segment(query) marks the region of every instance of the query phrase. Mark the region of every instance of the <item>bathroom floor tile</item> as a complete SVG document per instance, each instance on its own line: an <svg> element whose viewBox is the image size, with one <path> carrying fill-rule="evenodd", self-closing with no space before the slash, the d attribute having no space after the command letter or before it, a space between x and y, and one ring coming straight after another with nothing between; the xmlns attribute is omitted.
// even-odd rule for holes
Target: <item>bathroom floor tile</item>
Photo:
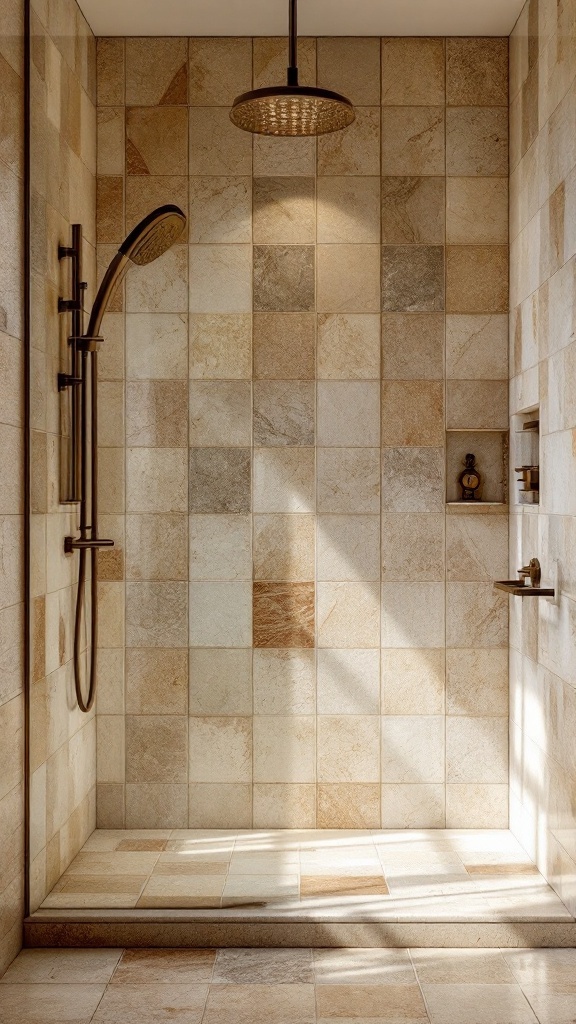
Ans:
<svg viewBox="0 0 576 1024"><path fill-rule="evenodd" d="M329 896L334 897L357 896L385 896L389 894L388 888L382 876L361 876L316 875L312 876L302 876L300 882L301 897Z"/></svg>
<svg viewBox="0 0 576 1024"><path fill-rule="evenodd" d="M130 949L123 952L112 979L114 985L132 984L133 985L159 983L173 984L178 983L198 983L211 982L216 956L215 950L207 949Z"/></svg>

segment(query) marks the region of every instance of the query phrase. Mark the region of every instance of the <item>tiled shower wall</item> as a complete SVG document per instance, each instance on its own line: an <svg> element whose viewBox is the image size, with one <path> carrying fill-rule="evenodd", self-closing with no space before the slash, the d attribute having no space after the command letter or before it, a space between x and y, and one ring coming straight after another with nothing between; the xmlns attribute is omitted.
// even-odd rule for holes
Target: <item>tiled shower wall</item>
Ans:
<svg viewBox="0 0 576 1024"><path fill-rule="evenodd" d="M31 582L33 642L30 691L30 807L31 903L35 910L95 827L95 713L81 714L75 703L72 657L78 557L64 555L64 536L77 533L78 507L62 504L65 467L60 438L67 428L64 415L68 399L57 392L57 371L69 371L68 337L71 317L58 315L58 296L70 298L69 263L58 261L58 244L70 245L70 224L77 222L83 224L85 278L89 283L86 304L93 298L96 269L95 236L96 184L95 39L74 0L33 0L31 20L31 117L32 231L31 276L33 318L31 328L31 448L32 470L31 505Z"/></svg>
<svg viewBox="0 0 576 1024"><path fill-rule="evenodd" d="M23 578L23 394L23 210L24 138L23 123L24 97L23 38L24 30L23 7L19 0L12 0L1 7L0 26L0 206L2 214L2 236L0 243L0 649L0 976L21 946L24 893L24 793Z"/></svg>
<svg viewBox="0 0 576 1024"><path fill-rule="evenodd" d="M446 428L494 434L449 434L460 463L472 442L501 447L507 420L507 308L508 42L504 39L303 39L300 56L303 81L345 91L356 105L357 121L347 131L315 140L255 139L231 126L227 112L236 93L282 80L287 55L283 39L130 39L98 40L98 247L102 270L129 228L159 202L176 202L190 213L188 235L153 266L132 271L103 327L101 461L103 531L117 539L117 550L102 557L101 689L98 704L98 819L100 826L341 827L507 826L507 599L491 588L507 571L507 508L503 505L470 510L445 505ZM461 465L450 468L452 490Z"/></svg>
<svg viewBox="0 0 576 1024"><path fill-rule="evenodd" d="M560 600L557 608L546 602L513 602L511 620L511 827L573 914L576 909L576 657L574 624L576 613L576 404L574 318L576 306L576 163L574 120L576 100L575 0L556 5L552 0L532 1L525 6L511 38L511 413L516 414L540 406L541 505L511 510L511 565L515 568L537 554L547 578L558 560Z"/></svg>

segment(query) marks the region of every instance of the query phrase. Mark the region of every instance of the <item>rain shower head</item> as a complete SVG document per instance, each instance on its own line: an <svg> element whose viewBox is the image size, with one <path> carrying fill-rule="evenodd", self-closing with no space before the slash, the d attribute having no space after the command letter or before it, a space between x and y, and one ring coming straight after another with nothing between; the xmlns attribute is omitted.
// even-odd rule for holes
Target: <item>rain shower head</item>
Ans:
<svg viewBox="0 0 576 1024"><path fill-rule="evenodd" d="M91 313L86 337L94 338L98 336L103 316L115 291L127 272L131 264L144 266L152 262L168 251L181 235L186 225L186 217L179 207L172 205L164 205L151 212L133 229L122 244L108 267L98 291Z"/></svg>

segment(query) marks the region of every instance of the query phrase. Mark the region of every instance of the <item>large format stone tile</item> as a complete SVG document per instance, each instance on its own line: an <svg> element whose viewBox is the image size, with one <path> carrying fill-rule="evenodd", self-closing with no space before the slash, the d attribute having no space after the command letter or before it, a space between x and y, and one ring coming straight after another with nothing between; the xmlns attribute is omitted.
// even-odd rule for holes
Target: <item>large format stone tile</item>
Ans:
<svg viewBox="0 0 576 1024"><path fill-rule="evenodd" d="M105 986L101 984L81 984L75 983L65 984L20 983L0 985L0 1012L5 1020L15 1024L79 1024L89 1024L105 992Z"/></svg>
<svg viewBox="0 0 576 1024"><path fill-rule="evenodd" d="M123 952L113 978L113 984L123 984L142 985L158 983L175 984L203 983L211 981L216 954L214 950L194 949L128 949Z"/></svg>
<svg viewBox="0 0 576 1024"><path fill-rule="evenodd" d="M307 984L313 982L312 954L310 949L222 949L217 952L213 980L213 984L268 985Z"/></svg>

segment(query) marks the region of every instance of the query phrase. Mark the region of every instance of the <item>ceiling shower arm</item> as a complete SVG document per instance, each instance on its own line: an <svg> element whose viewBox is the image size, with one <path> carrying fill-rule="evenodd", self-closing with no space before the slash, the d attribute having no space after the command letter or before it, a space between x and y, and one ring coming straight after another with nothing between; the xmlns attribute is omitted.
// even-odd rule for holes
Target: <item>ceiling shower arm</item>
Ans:
<svg viewBox="0 0 576 1024"><path fill-rule="evenodd" d="M297 0L290 0L289 11L289 65L287 71L287 85L297 87L299 84L299 78L297 54Z"/></svg>

